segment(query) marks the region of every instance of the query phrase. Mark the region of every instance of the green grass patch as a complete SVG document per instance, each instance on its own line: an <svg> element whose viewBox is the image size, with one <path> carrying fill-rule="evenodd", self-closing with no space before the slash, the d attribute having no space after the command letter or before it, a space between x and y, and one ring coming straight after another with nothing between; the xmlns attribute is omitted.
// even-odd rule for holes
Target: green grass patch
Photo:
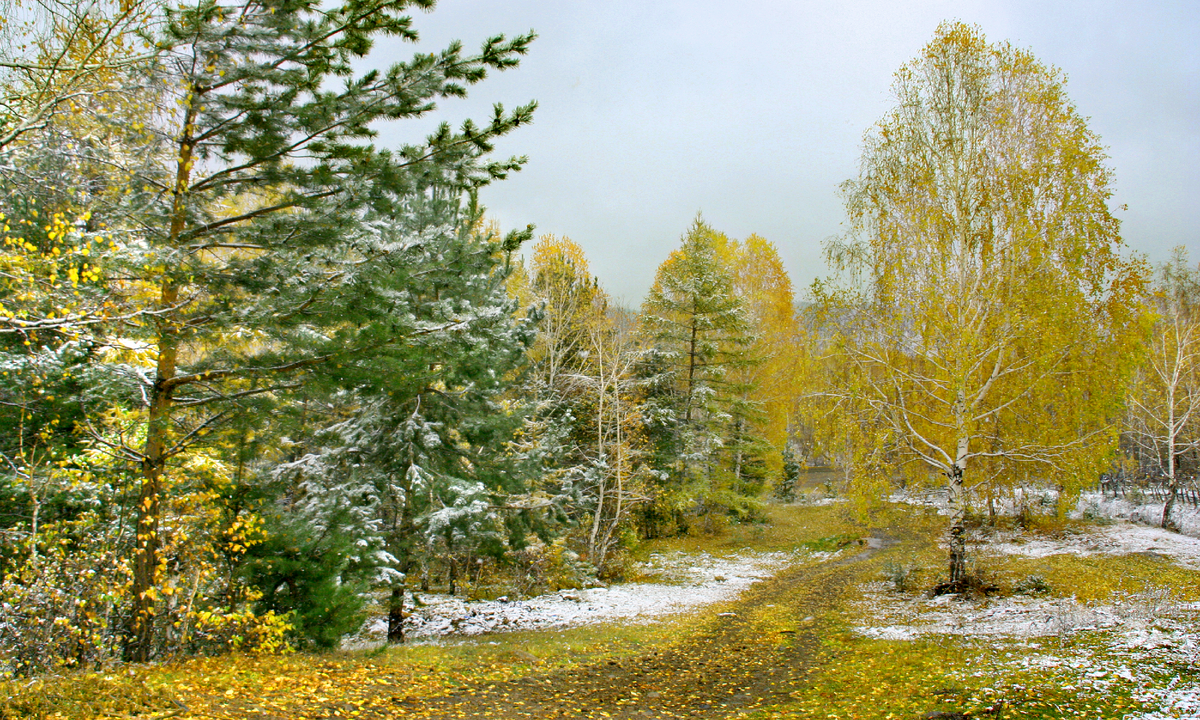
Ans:
<svg viewBox="0 0 1200 720"><path fill-rule="evenodd" d="M857 534L845 533L825 537L814 540L804 542L803 546L808 549L815 552L835 552L850 545L855 544L860 540L861 536Z"/></svg>
<svg viewBox="0 0 1200 720"><path fill-rule="evenodd" d="M810 543L818 542L822 539L843 535L853 535L856 540L865 532L865 526L853 519L845 505L837 504L814 506L767 504L764 509L765 521L731 524L720 535L692 535L646 541L639 545L634 554L637 559L645 560L653 553L686 552L706 552L716 555L725 555L749 548L758 551L792 551L808 548Z"/></svg>
<svg viewBox="0 0 1200 720"><path fill-rule="evenodd" d="M1029 558L1017 556L988 556L985 550L975 564L993 574L1005 591L1013 591L1022 580L1034 575L1044 579L1052 595L1062 597L1074 596L1081 601L1109 601L1115 593L1140 593L1160 588L1171 588L1181 600L1200 600L1200 572L1180 566L1168 558L1149 554L1080 556L1074 555L1055 555L1039 558Z"/></svg>
<svg viewBox="0 0 1200 720"><path fill-rule="evenodd" d="M1068 671L1019 669L1019 658L1040 652L1035 646L1017 641L987 644L962 640L954 635L909 641L889 641L864 638L843 630L829 633L823 643L820 665L811 671L804 686L790 693L788 700L749 716L756 719L776 718L901 719L917 718L938 713L960 713L966 717L1023 720L1078 717L1107 720L1150 709L1132 696L1139 688L1136 683L1110 679L1104 689L1081 687L1079 678Z"/></svg>

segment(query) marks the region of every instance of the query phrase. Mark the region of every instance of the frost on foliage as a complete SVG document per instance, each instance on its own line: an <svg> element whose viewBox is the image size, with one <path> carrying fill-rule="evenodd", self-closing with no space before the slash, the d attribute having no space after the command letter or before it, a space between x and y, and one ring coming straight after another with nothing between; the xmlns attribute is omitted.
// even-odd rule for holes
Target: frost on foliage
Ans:
<svg viewBox="0 0 1200 720"><path fill-rule="evenodd" d="M446 493L450 504L430 511L424 518L423 522L427 539L431 541L443 536L447 531L455 532L461 538L480 538L486 533L494 533L494 525L499 517L492 507L487 490L481 483L468 483L451 481Z"/></svg>

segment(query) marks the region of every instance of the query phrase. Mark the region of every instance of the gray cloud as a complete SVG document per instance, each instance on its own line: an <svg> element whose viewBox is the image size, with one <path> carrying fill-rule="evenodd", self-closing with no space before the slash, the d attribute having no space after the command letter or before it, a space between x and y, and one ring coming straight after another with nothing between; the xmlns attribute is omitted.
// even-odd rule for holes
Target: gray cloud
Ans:
<svg viewBox="0 0 1200 720"><path fill-rule="evenodd" d="M863 133L889 109L891 74L927 44L940 20L956 19L979 24L991 41L1009 40L1068 73L1068 94L1110 150L1125 239L1132 248L1160 261L1173 245L1185 244L1200 261L1200 49L1200 8L1189 2L1130 5L1113 2L758 2L734 11L726 2L598 2L445 0L434 13L416 17L421 44L380 46L375 56L380 63L460 39L471 49L491 34L536 30L540 35L520 68L488 78L465 101L448 103L418 131L427 132L437 120L486 116L493 101L512 106L535 98L540 104L534 124L501 141L497 152L530 156L526 169L485 191L484 202L506 228L535 223L540 231L570 236L582 245L606 288L632 305L639 303L655 272L698 210L715 227L737 238L756 232L776 243L798 288L826 272L820 257L821 241L839 231L843 214L836 186L854 174ZM384 143L413 139L411 126L384 131Z"/></svg>

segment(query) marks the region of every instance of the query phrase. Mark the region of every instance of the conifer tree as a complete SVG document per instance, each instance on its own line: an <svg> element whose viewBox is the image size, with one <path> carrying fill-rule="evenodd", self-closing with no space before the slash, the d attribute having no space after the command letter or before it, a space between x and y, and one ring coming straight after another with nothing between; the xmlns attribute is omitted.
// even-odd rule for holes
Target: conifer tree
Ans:
<svg viewBox="0 0 1200 720"><path fill-rule="evenodd" d="M717 250L724 240L698 217L682 238L682 245L661 265L640 314L645 333L654 346L669 377L670 394L659 400L670 398L671 432L671 470L677 490L708 497L723 489L723 483L717 476L721 451L730 439L725 432L736 395L731 385L731 370L748 362L746 350L750 340L742 303L735 293L729 270Z"/></svg>
<svg viewBox="0 0 1200 720"><path fill-rule="evenodd" d="M319 423L303 454L278 468L301 496L301 512L315 527L352 539L359 548L358 569L374 570L374 582L390 590L388 640L403 640L405 585L417 567L430 565L426 554L440 550L454 572L454 552L486 546L491 553L522 543L528 530L542 521L535 508L546 503L529 501L520 455L508 449L512 434L524 418L503 396L533 337L533 320L516 317L505 287L509 248L529 234L501 238L478 230L478 208L460 204L455 196L431 197L410 199L407 213L369 224L365 232L372 244L397 246L372 268L372 278L352 297L343 314L355 327L373 328L382 340L374 352L320 368L312 384L330 393L325 405L338 410ZM386 342L397 333L408 339L405 343Z"/></svg>
<svg viewBox="0 0 1200 720"><path fill-rule="evenodd" d="M457 42L438 54L421 54L383 70L354 70L379 35L417 39L407 9L431 9L432 1L372 0L329 6L310 0L204 2L167 9L163 32L156 39L159 74L170 92L159 112L161 142L169 147L166 164L130 170L123 214L105 220L129 229L139 255L128 269L146 311L140 339L153 348L153 368L145 386L145 441L117 448L140 466L128 657L145 661L154 651L161 518L172 459L209 440L252 397L277 397L299 386L316 367L346 366L428 330L402 322L358 325L346 315L384 260L404 247L403 242L375 243L379 236L358 229L402 213L411 197L443 192L455 197L517 168L522 161L483 162L494 138L530 120L532 104L509 113L498 106L488 124L441 125L424 143L388 152L372 145L375 123L419 117L433 109L438 98L461 96L492 69L513 67L533 36L488 39L477 54L466 54Z"/></svg>

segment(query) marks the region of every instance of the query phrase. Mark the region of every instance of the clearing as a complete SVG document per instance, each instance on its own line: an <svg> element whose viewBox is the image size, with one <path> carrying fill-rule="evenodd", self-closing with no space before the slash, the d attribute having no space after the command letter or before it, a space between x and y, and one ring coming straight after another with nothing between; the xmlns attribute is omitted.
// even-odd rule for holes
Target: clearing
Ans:
<svg viewBox="0 0 1200 720"><path fill-rule="evenodd" d="M721 538L689 538L652 544L642 555L676 569L648 584L566 592L525 602L454 604L432 598L415 628L424 639L400 649L363 649L332 654L196 659L177 664L34 682L17 692L9 686L1 717L90 717L98 714L216 718L547 718L969 718L1160 718L1200 716L1200 644L1195 631L1200 603L1200 540L1127 524L1045 522L1034 533L980 528L973 554L977 571L998 591L978 598L927 598L922 592L941 570L943 520L930 510L891 510L865 527L851 522L843 505L771 507L771 524L734 527ZM452 615L465 612L470 620L451 624Z"/></svg>

